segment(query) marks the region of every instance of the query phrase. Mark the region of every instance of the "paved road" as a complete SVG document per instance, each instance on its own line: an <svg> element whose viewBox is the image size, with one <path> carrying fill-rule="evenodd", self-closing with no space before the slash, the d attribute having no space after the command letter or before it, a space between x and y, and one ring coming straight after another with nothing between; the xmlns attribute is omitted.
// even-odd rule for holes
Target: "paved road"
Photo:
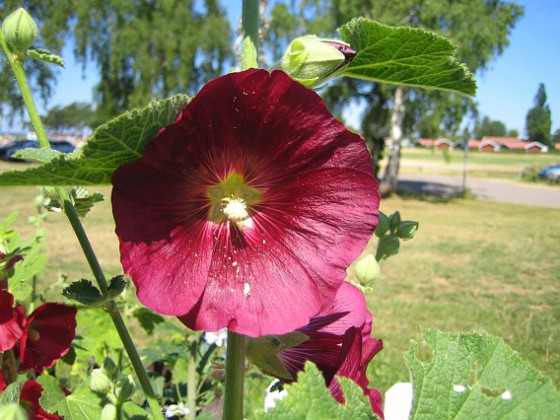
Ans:
<svg viewBox="0 0 560 420"><path fill-rule="evenodd" d="M467 188L480 199L492 201L547 207L560 208L560 187L549 186L542 186L506 181L477 178L467 178ZM445 196L452 196L462 192L462 176L453 176L418 174L399 174L399 188L406 189L415 193L420 193Z"/></svg>

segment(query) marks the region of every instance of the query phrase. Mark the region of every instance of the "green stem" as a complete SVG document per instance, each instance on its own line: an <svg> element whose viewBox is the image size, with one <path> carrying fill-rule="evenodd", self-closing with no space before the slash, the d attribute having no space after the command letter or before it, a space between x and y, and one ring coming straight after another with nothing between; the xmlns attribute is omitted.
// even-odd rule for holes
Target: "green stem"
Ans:
<svg viewBox="0 0 560 420"><path fill-rule="evenodd" d="M258 67L259 26L259 4L258 0L243 0L242 7L242 54L241 58L242 66L242 70Z"/></svg>
<svg viewBox="0 0 560 420"><path fill-rule="evenodd" d="M245 336L229 331L228 330L227 343L226 370L225 375L225 395L223 416L223 420L243 420L243 416L245 365Z"/></svg>
<svg viewBox="0 0 560 420"><path fill-rule="evenodd" d="M196 417L196 406L197 384L196 365L196 361L194 355L190 355L188 363L187 389L187 406L190 412L188 416L188 420L194 420Z"/></svg>
<svg viewBox="0 0 560 420"><path fill-rule="evenodd" d="M223 420L242 420L244 411L244 390L245 368L245 336L229 331L228 330L225 381L225 388ZM242 51L241 58L242 70L246 70L250 68L258 68L259 23L259 0L243 0L242 7Z"/></svg>
<svg viewBox="0 0 560 420"><path fill-rule="evenodd" d="M131 361L134 370L142 387L155 419L163 420L163 415L147 374L126 326L115 303L112 301L106 304L106 309L111 317L125 349ZM104 295L108 288L108 283L80 219L67 191L62 187L57 187L56 191L62 201L65 213L76 235L96 280ZM23 67L23 58L11 52L0 30L0 43L5 53L21 92L32 123L37 135L41 147L50 148L46 133L32 96Z"/></svg>

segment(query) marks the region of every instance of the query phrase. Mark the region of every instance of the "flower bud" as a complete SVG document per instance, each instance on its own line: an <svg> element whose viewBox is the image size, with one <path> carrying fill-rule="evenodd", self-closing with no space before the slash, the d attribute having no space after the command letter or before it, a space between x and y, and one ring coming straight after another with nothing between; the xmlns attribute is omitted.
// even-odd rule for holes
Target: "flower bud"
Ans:
<svg viewBox="0 0 560 420"><path fill-rule="evenodd" d="M390 227L390 223L389 219L384 213L380 212L379 213L379 217L378 224L374 232L377 237L382 238L389 231Z"/></svg>
<svg viewBox="0 0 560 420"><path fill-rule="evenodd" d="M282 59L281 65L281 69L288 74L295 80L309 87L327 79L353 59L356 53L349 45L340 41L321 39L312 35L297 38L290 44Z"/></svg>
<svg viewBox="0 0 560 420"><path fill-rule="evenodd" d="M357 260L354 266L354 271L361 285L368 287L372 285L374 281L378 279L380 275L380 268L378 263L373 254L369 254Z"/></svg>
<svg viewBox="0 0 560 420"><path fill-rule="evenodd" d="M136 387L131 375L123 376L118 379L115 389L115 393L120 403L123 403L132 397L132 396L136 390Z"/></svg>
<svg viewBox="0 0 560 420"><path fill-rule="evenodd" d="M391 228L396 229L399 225L401 222L401 216L399 211L395 211L392 215L389 216L390 224Z"/></svg>
<svg viewBox="0 0 560 420"><path fill-rule="evenodd" d="M399 250L400 244L399 238L392 235L379 239L376 257L378 261L383 258L385 259L391 256L398 254Z"/></svg>
<svg viewBox="0 0 560 420"><path fill-rule="evenodd" d="M407 240L414 238L415 234L418 229L419 223L415 221L401 221L397 229L397 235L400 239Z"/></svg>
<svg viewBox="0 0 560 420"><path fill-rule="evenodd" d="M25 9L20 8L9 15L4 21L2 25L2 30L7 42L14 51L23 51L30 47L34 42L38 35L38 28L33 18L29 15Z"/></svg>
<svg viewBox="0 0 560 420"><path fill-rule="evenodd" d="M90 378L90 389L95 392L102 393L107 393L111 391L112 387L112 382L110 378L106 374L102 369L98 368L92 370Z"/></svg>

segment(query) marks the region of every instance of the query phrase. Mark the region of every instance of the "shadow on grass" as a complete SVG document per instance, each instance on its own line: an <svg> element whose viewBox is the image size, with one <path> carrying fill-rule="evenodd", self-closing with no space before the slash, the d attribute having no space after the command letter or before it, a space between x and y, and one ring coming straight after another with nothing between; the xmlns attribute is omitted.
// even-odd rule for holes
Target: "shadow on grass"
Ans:
<svg viewBox="0 0 560 420"><path fill-rule="evenodd" d="M412 199L434 203L448 203L456 201L458 199L472 199L477 198L469 191L463 191L461 187L447 184L422 181L399 181L398 194L402 199Z"/></svg>

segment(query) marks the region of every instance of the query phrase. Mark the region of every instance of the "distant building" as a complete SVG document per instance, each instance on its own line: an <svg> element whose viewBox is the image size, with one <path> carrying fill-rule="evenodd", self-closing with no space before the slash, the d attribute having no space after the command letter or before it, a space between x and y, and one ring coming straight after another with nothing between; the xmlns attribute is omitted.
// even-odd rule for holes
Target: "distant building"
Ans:
<svg viewBox="0 0 560 420"><path fill-rule="evenodd" d="M440 150L451 150L455 147L455 143L454 143L448 139L444 138L432 139L420 138L415 141L415 143L418 147L431 148L436 148Z"/></svg>

